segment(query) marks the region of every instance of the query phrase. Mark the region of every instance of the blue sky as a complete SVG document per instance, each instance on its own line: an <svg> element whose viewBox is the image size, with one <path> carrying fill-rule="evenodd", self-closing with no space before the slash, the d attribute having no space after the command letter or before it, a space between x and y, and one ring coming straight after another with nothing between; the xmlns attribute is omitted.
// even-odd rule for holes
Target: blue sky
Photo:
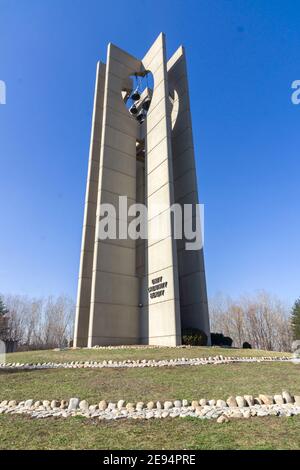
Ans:
<svg viewBox="0 0 300 470"><path fill-rule="evenodd" d="M300 221L299 212L300 190L299 178L300 170L299 139L300 107L291 103L291 83L300 77L300 2L296 0L248 0L146 1L132 2L89 0L0 0L0 79L7 84L7 105L0 105L0 292L27 294L31 296L65 293L74 297L76 293L96 61L105 60L107 43L112 42L138 57L142 57L160 32L166 33L169 56L182 42L187 53L194 135L201 202L205 204L205 248L208 290L210 297L219 291L234 296L263 288L290 302L300 295Z"/></svg>

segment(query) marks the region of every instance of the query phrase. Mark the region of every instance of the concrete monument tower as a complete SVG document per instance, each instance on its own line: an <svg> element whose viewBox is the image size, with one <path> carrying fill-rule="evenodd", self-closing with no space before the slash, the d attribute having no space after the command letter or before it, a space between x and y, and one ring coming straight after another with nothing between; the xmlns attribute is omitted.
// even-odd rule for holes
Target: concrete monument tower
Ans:
<svg viewBox="0 0 300 470"><path fill-rule="evenodd" d="M173 346L181 344L181 328L193 327L201 329L210 337L209 321L204 263L202 246L191 250L186 249L187 237L175 237L172 208L173 203L182 208L187 204L197 207L198 198L185 53L181 46L167 62L164 34L160 34L143 59L138 59L109 43L106 64L98 62L97 70L83 230L74 341L74 347L101 345L148 344ZM130 224L130 217L124 217L121 206L125 195L129 204L144 204L147 209L147 237L136 239L124 236L120 232ZM99 228L103 207L108 204L116 208L119 229L118 236L113 239L99 238ZM135 88L151 75L154 86ZM190 222L197 220L197 215L191 213L183 216L184 222L190 217ZM165 227L163 235L157 237L157 227Z"/></svg>

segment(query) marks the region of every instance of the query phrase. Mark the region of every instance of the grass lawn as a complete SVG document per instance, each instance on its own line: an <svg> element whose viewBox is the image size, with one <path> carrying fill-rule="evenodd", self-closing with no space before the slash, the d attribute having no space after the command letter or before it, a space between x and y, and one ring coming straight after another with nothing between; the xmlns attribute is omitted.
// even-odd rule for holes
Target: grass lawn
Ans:
<svg viewBox="0 0 300 470"><path fill-rule="evenodd" d="M235 420L221 425L213 421L204 421L194 418L184 418L144 421L92 422L82 418L78 418L62 420L60 419L34 420L21 416L0 415L0 449L125 449L178 449L278 449L300 449L300 416L287 418L270 417Z"/></svg>
<svg viewBox="0 0 300 470"><path fill-rule="evenodd" d="M229 356L257 357L264 356L290 356L291 354L287 353L257 350L211 347L168 348L152 348L144 349L136 347L137 348L123 349L69 349L61 351L48 350L12 353L6 355L6 362L32 363L45 362L59 362L82 361L87 361L91 360L98 361L106 360L145 359L163 359L183 357L205 357L218 355Z"/></svg>
<svg viewBox="0 0 300 470"><path fill-rule="evenodd" d="M226 399L229 395L258 394L276 394L287 388L292 394L300 394L300 364L275 362L267 363L235 364L154 368L112 369L70 369L27 371L0 371L0 401L7 399L67 399L75 397L88 400L90 404L96 404L102 399L115 401L121 399L134 402L138 400L147 401L154 400L215 398ZM270 417L235 420L222 425L213 420L205 421L194 418L180 418L144 421L130 420L106 422L93 421L80 418L33 420L25 416L0 415L0 449L296 449L300 448L300 416L289 418ZM264 351L196 347L183 349L168 348L116 350L90 350L42 351L8 354L7 362L37 362L83 360L163 358L209 356L220 354L227 355L265 356L273 354Z"/></svg>
<svg viewBox="0 0 300 470"><path fill-rule="evenodd" d="M23 400L28 399L68 399L75 396L88 401L93 404L98 403L101 399L114 400L124 399L128 401L134 401L139 400L148 401L152 400L216 398L225 399L230 395L249 394L255 395L261 393L272 394L279 393L284 389L289 389L292 393L300 395L300 365L289 363L271 363L245 364L236 364L177 367L133 369L72 369L29 371L0 371L0 400L9 399Z"/></svg>

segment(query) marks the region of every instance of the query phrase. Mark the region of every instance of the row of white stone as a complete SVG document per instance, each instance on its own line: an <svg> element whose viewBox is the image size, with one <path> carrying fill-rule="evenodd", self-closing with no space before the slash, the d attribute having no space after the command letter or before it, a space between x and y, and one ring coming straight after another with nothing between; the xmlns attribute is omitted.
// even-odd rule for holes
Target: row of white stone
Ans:
<svg viewBox="0 0 300 470"><path fill-rule="evenodd" d="M151 359L135 360L129 359L120 361L108 360L104 360L99 362L95 361L77 361L54 363L56 362L38 363L0 363L0 369L23 369L27 370L36 369L57 369L61 368L65 369L84 368L136 368L155 367L178 366L184 366L189 365L194 366L212 364L245 363L278 362L287 362L292 360L291 358L286 356L280 357L229 357L218 355L216 356L205 357L187 358L163 359L159 360Z"/></svg>
<svg viewBox="0 0 300 470"><path fill-rule="evenodd" d="M185 400L180 400L160 402L151 401L147 403L141 402L133 403L120 400L116 403L102 400L96 405L89 405L88 401L77 398L72 398L68 401L64 400L60 401L52 400L35 401L31 399L25 401L5 400L0 403L0 414L25 414L35 419L40 419L50 417L58 417L67 418L73 416L80 416L102 420L135 419L144 419L173 417L197 417L201 419L217 419L219 423L227 421L231 418L249 418L253 416L292 416L300 414L300 396L292 396L287 390L275 396L260 394L257 398L250 395L230 397L226 400L208 400L204 399L191 401Z"/></svg>

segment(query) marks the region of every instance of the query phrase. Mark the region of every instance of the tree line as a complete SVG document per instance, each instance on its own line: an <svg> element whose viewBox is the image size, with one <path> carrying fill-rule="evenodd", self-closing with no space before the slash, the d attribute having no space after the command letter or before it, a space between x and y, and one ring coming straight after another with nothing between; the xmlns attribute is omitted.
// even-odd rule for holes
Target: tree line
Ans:
<svg viewBox="0 0 300 470"><path fill-rule="evenodd" d="M211 331L220 332L227 336L231 337L233 341L233 346L241 348L244 342L250 343L253 348L278 351L290 351L293 340L300 339L300 299L296 301L292 309L275 296L263 291L247 296L242 296L237 299L233 299L220 294L210 299L210 309Z"/></svg>
<svg viewBox="0 0 300 470"><path fill-rule="evenodd" d="M73 325L75 313L75 306L74 301L65 295L61 295L57 297L37 298L30 298L26 296L16 295L8 295L0 297L0 339L16 342L17 346L19 350L34 349L48 349L68 346L73 334Z"/></svg>
<svg viewBox="0 0 300 470"><path fill-rule="evenodd" d="M264 291L247 296L242 296L236 299L219 294L210 299L209 303L210 311L211 331L232 338L234 347L241 348L245 342L249 343L253 348L278 351L290 351L293 340L300 339L300 298L296 301L292 309L275 297ZM5 295L0 297L0 340L16 342L18 350L35 349L48 349L68 346L72 340L75 315L75 302L64 294L57 297L37 298L31 298L19 295Z"/></svg>

